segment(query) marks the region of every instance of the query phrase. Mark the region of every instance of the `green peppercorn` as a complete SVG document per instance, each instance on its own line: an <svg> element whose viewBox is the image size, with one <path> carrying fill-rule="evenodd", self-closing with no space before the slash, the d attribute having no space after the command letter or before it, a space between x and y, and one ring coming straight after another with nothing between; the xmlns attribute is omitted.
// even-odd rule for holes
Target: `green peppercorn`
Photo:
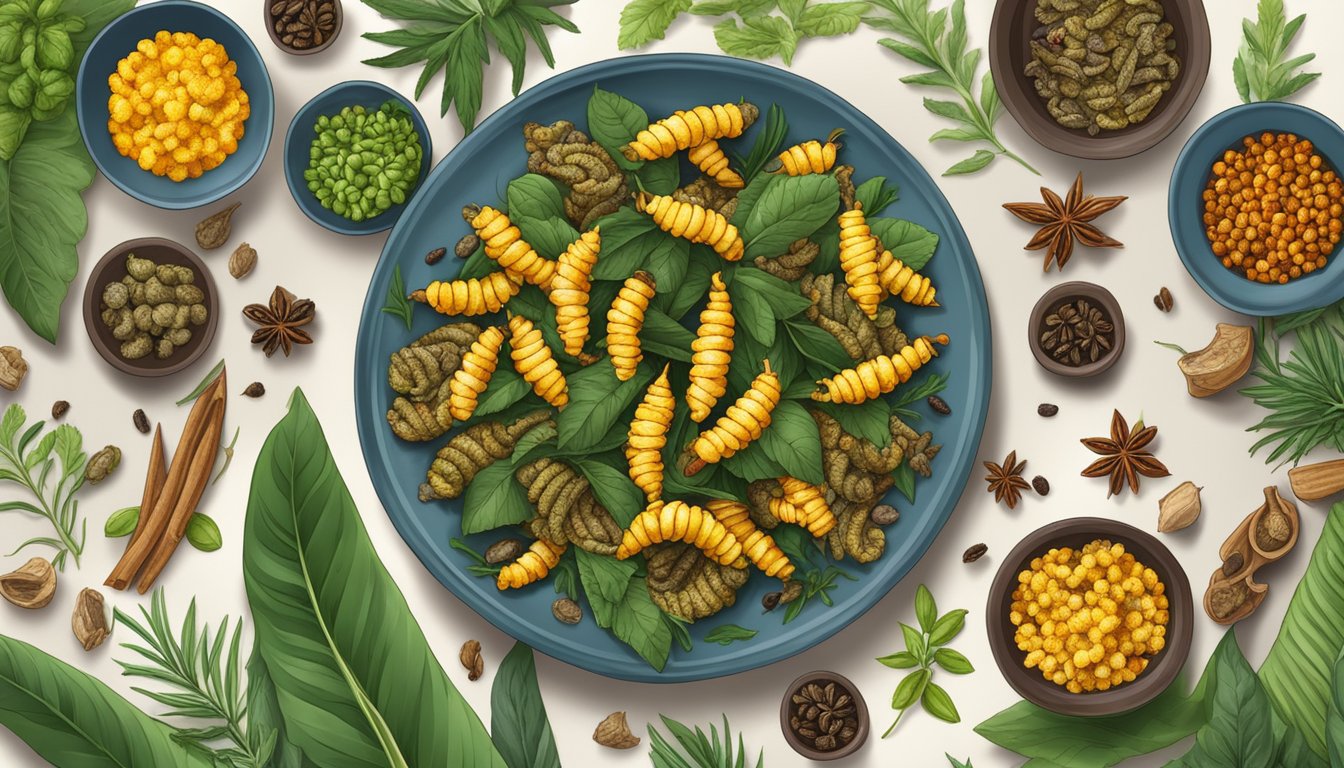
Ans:
<svg viewBox="0 0 1344 768"><path fill-rule="evenodd" d="M316 136L310 147L310 162L304 177L309 190L323 207L355 222L371 219L404 202L419 180L419 170L423 155L419 136L406 108L397 101L389 101L371 113L362 106L347 107L336 115L318 117L314 128Z"/></svg>

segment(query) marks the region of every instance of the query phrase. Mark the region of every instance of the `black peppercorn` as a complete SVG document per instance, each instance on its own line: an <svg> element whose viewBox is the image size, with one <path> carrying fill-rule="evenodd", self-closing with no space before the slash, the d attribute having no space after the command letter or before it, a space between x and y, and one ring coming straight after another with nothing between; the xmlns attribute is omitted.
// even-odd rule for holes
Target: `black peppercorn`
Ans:
<svg viewBox="0 0 1344 768"><path fill-rule="evenodd" d="M1047 418L1055 416L1058 412L1058 406L1050 403L1043 403L1039 405L1037 410L1039 415Z"/></svg>
<svg viewBox="0 0 1344 768"><path fill-rule="evenodd" d="M1048 481L1044 476L1036 475L1032 481L1032 485L1037 494L1041 496L1045 496L1049 494L1050 490L1050 486Z"/></svg>

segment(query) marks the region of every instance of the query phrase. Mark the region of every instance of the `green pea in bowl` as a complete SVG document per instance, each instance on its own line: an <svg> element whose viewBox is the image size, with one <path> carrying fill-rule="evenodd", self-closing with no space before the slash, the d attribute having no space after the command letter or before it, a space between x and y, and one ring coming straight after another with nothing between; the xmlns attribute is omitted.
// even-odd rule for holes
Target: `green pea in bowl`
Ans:
<svg viewBox="0 0 1344 768"><path fill-rule="evenodd" d="M295 203L308 218L327 229L342 235L367 235L387 230L393 226L430 170L432 150L428 128L414 104L387 86L372 81L346 81L333 86L314 97L296 114L288 129L285 144L286 180ZM360 162L346 154L344 163L337 162L333 150L359 139L343 121L331 121L347 107L360 107L371 117L389 102L405 109L418 137L420 154L418 166L405 156L389 161L365 155ZM309 175L315 155L317 164L326 163L319 175L319 193L311 190ZM314 153L314 141L321 136L320 145ZM368 135L375 143L382 136Z"/></svg>

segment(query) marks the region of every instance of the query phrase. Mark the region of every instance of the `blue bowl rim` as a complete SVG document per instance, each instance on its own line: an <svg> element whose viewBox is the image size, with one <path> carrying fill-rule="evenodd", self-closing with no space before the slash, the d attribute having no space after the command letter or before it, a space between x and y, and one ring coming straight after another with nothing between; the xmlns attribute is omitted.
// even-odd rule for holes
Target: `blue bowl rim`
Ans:
<svg viewBox="0 0 1344 768"><path fill-rule="evenodd" d="M611 71L679 66L711 71L734 67L761 76L789 81L795 88L806 88L818 101L851 114L862 128L884 137L910 161L911 175L907 183L913 187L926 184L940 204L932 208L948 229L940 234L951 249L965 253L970 292L985 298L973 311L981 315L975 324L984 331L979 355L972 358L964 374L971 379L972 403L962 409L969 415L964 427L944 445L967 443L967 451L944 471L962 482L950 484L940 504L947 507L939 522L920 533L919 556L901 565L888 581L876 582L856 596L853 608L835 613L820 633L798 634L740 662L715 661L706 668L656 670L641 663L604 669L565 647L552 644L555 633L538 623L502 624L499 616L476 608L468 597L475 586L465 573L454 567L440 567L428 550L413 518L395 507L395 500L369 465L369 455L378 450L379 430L385 430L385 420L370 418L360 399L360 378L369 373L360 369L358 360L368 359L374 335L363 322L378 315L384 298L375 288L379 275L399 257L399 230L394 228L375 266L362 310L354 366L356 418L361 451L375 491L393 525L424 568L474 612L503 632L561 661L603 677L648 683L679 683L721 678L780 662L819 645L870 611L916 566L956 510L976 460L987 419L992 390L992 336L988 298L975 254L954 209L918 160L878 122L832 90L792 72L757 62L714 54L668 53L620 57L596 62L564 72L534 86L487 118L435 167L420 189L428 189L436 176L455 164L455 157L468 155L500 124L509 124L547 96L552 88L567 86L572 80L599 80ZM407 207L411 214L429 198L418 193Z"/></svg>
<svg viewBox="0 0 1344 768"><path fill-rule="evenodd" d="M297 206L310 220L328 230L342 235L357 236L376 234L392 228L407 210L432 169L432 141L428 126L414 101L387 85L376 81L358 79L339 82L325 89L311 98L297 111L287 127L283 149L283 162L287 186ZM290 161L291 144L296 128L300 122L307 123L310 112L326 97L356 87L371 87L402 103L410 110L423 149L420 176L406 201L394 215L385 214L357 223L341 218L344 224L336 224L319 218L310 206L316 200L292 173Z"/></svg>
<svg viewBox="0 0 1344 768"><path fill-rule="evenodd" d="M1344 130L1328 116L1302 105L1285 102L1268 101L1236 105L1217 114L1201 125L1186 142L1175 163L1169 185L1168 212L1170 234L1178 254L1187 271L1205 293L1225 308L1249 316L1275 316L1317 308L1344 299L1344 280L1326 278L1336 272L1344 250L1336 251L1323 270L1297 279L1285 285L1256 283L1224 267L1213 254L1200 226L1199 238L1193 244L1181 236L1180 226L1189 216L1198 216L1194 196L1182 196L1190 182L1187 177L1200 179L1197 189L1202 192L1210 174L1209 167L1223 151L1233 147L1234 143L1210 147L1210 134L1230 123L1252 116L1266 115L1265 123L1303 123L1330 133L1339 143L1344 143ZM1317 137L1309 135L1300 127L1262 125L1255 129L1241 132L1242 136L1256 134L1264 130L1291 130L1312 141L1337 174L1344 175L1344 157L1332 157L1320 147Z"/></svg>
<svg viewBox="0 0 1344 768"><path fill-rule="evenodd" d="M209 5L191 0L159 0L133 8L109 22L89 44L79 66L74 100L77 111L77 120L86 149L101 174L128 195L143 202L165 210L189 210L212 204L234 193L251 180L260 169L268 153L274 125L274 90L266 63L255 43L245 31L227 15ZM94 148L92 136L99 134L86 124L90 118L82 111L80 97L86 82L89 54L98 46L114 27L144 13L176 7L193 7L205 10L239 35L259 64L268 106L266 124L263 128L261 150L256 160L232 183L199 202L192 202L154 197L137 190L109 171ZM248 88L249 99L254 99L256 89Z"/></svg>

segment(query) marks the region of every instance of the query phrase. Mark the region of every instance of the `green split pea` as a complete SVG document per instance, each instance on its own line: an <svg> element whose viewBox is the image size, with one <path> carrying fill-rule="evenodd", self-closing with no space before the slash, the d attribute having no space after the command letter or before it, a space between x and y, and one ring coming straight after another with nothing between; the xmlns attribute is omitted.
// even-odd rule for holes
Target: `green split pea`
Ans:
<svg viewBox="0 0 1344 768"><path fill-rule="evenodd" d="M304 175L308 187L323 207L355 222L371 219L406 201L419 178L423 152L417 132L407 109L397 101L388 101L372 113L358 105L344 108L338 115L319 117L314 128L316 135L310 147L310 164Z"/></svg>

